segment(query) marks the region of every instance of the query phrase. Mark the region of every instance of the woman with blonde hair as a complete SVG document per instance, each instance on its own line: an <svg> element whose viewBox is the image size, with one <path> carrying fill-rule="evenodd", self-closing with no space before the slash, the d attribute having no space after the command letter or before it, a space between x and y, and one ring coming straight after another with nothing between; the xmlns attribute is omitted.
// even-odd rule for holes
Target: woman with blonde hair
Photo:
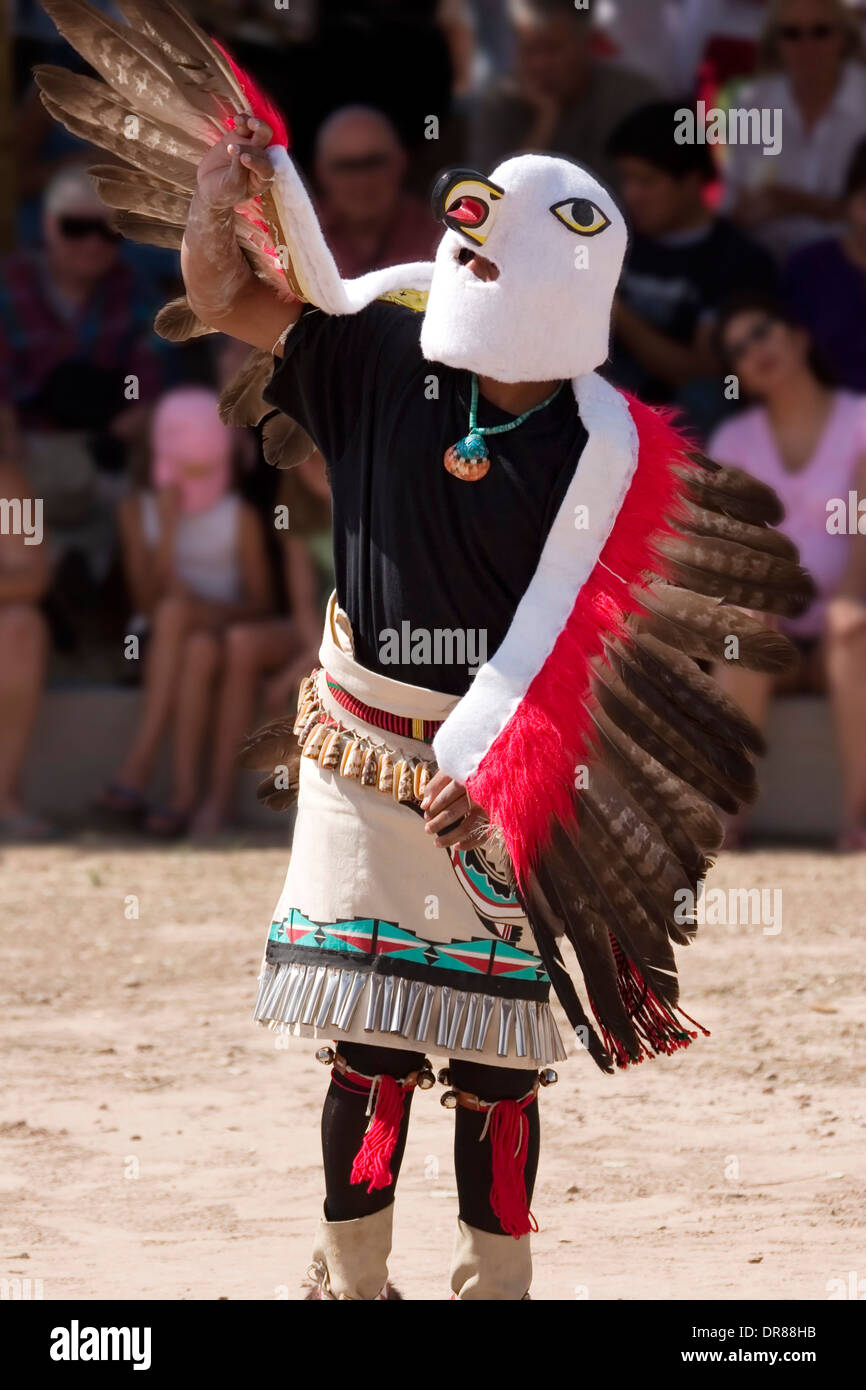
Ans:
<svg viewBox="0 0 866 1390"><path fill-rule="evenodd" d="M805 244L832 233L842 221L845 178L853 151L866 133L866 69L857 17L845 0L771 0L760 46L760 73L756 80L738 92L733 104L740 108L780 113L776 153L768 153L762 144L732 144L727 150L725 205L728 212L762 239L780 257Z"/></svg>

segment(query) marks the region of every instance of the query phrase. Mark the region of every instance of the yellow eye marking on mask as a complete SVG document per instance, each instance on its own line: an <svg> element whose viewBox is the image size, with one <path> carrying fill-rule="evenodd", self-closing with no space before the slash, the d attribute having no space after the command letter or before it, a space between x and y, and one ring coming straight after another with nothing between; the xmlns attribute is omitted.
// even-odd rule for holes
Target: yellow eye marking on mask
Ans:
<svg viewBox="0 0 866 1390"><path fill-rule="evenodd" d="M568 198L557 204L551 206L549 210L569 229L581 236L595 236L610 226L610 219L591 200L583 198Z"/></svg>
<svg viewBox="0 0 866 1390"><path fill-rule="evenodd" d="M483 244L490 232L497 208L505 192L499 186L472 170L450 170L441 176L433 191L433 206L434 216L452 230L456 231L477 245Z"/></svg>

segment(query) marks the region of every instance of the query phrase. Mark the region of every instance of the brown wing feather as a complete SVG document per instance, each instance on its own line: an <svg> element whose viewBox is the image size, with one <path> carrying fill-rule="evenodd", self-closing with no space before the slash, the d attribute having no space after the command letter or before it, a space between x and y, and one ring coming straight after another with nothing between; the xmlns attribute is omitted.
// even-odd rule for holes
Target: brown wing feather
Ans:
<svg viewBox="0 0 866 1390"><path fill-rule="evenodd" d="M599 910L598 901L593 905L585 876L579 875L576 858L569 843L559 830L554 836L550 849L531 877L528 893L528 909L539 934L545 931L566 936L573 947L596 1012L609 1031L619 1038L632 1058L636 1060L641 1055L638 1039L621 997L609 934ZM572 1023L591 1032L585 1016L583 1020Z"/></svg>
<svg viewBox="0 0 866 1390"><path fill-rule="evenodd" d="M118 7L142 33L183 72L190 82L222 96L238 111L246 109L245 96L228 62L209 37L183 8L170 0L116 0Z"/></svg>
<svg viewBox="0 0 866 1390"><path fill-rule="evenodd" d="M776 492L738 468L717 466L710 472L698 473L695 468L675 468L675 472L686 484L688 495L701 506L755 525L767 524L776 525L784 518L784 510Z"/></svg>
<svg viewBox="0 0 866 1390"><path fill-rule="evenodd" d="M184 226L174 226L162 221L126 213L117 213L115 220L116 228L129 240L179 251L183 242Z"/></svg>
<svg viewBox="0 0 866 1390"><path fill-rule="evenodd" d="M788 560L735 543L706 537L678 535L659 537L654 547L664 559L672 581L700 593L723 598L740 606L790 616L801 614L814 598L814 584L806 571Z"/></svg>
<svg viewBox="0 0 866 1390"><path fill-rule="evenodd" d="M626 641L620 639L610 645L624 659L639 666L642 672L656 689L669 709L678 711L684 718L696 721L722 741L737 749L745 749L760 756L766 751L763 736L738 705L723 691L715 680L703 672L694 661L649 634L637 634Z"/></svg>
<svg viewBox="0 0 866 1390"><path fill-rule="evenodd" d="M731 659L731 639L736 638L736 659L747 669L776 674L796 666L798 655L793 643L782 634L766 628L760 620L731 604L724 604L720 599L695 593L681 587L660 582L635 588L635 594L646 611L636 622L637 630L649 632L688 655L707 660L722 661Z"/></svg>
<svg viewBox="0 0 866 1390"><path fill-rule="evenodd" d="M297 776L292 777L290 769L288 782L285 774L272 774L260 782L257 788L257 799L270 810L277 812L282 812L288 810L293 806L297 799L299 787Z"/></svg>
<svg viewBox="0 0 866 1390"><path fill-rule="evenodd" d="M720 739L712 725L705 725L692 714L677 711L665 695L645 674L644 670L620 650L609 645L611 666L616 678L612 687L618 694L626 693L639 702L657 733L686 755L699 762L727 785L747 787L753 785L755 776L753 764L742 748L729 739Z"/></svg>
<svg viewBox="0 0 866 1390"><path fill-rule="evenodd" d="M316 444L298 422L281 413L277 413L266 422L262 429L262 441L265 458L270 465L284 470L297 466L305 461L315 451Z"/></svg>
<svg viewBox="0 0 866 1390"><path fill-rule="evenodd" d="M646 906L651 902L666 931L683 945L689 938L676 923L671 927L673 909L679 893L694 891L691 878L671 852L661 830L645 809L611 773L602 760L592 765L589 786L581 792L578 810L585 804L632 871L641 891L631 888Z"/></svg>
<svg viewBox="0 0 866 1390"><path fill-rule="evenodd" d="M191 308L186 297L182 296L169 302L158 312L154 321L154 330L162 337L169 341L180 342L211 334L215 331L200 321Z"/></svg>
<svg viewBox="0 0 866 1390"><path fill-rule="evenodd" d="M114 209L181 226L186 224L191 198L187 195L179 192L134 169L124 169L120 166L94 166L89 171L102 201Z"/></svg>
<svg viewBox="0 0 866 1390"><path fill-rule="evenodd" d="M593 720L602 738L601 748L603 757L610 753L617 777L627 768L633 777L632 794L641 802L646 801L649 812L660 826L678 833L673 841L668 839L673 851L692 875L699 877L705 872L709 857L721 846L723 835L722 825L710 801L690 784L649 754L613 721L600 705L593 710ZM693 852L684 856L678 848L685 837Z"/></svg>
<svg viewBox="0 0 866 1390"><path fill-rule="evenodd" d="M750 524L725 514L704 508L692 503L685 502L680 505L674 525L683 532L737 542L753 549L767 552L796 563L798 559L798 549L784 533L771 526Z"/></svg>
<svg viewBox="0 0 866 1390"><path fill-rule="evenodd" d="M273 720L248 736L241 747L237 763L241 768L264 771L288 764L293 758L296 751L300 754L294 728L295 719L286 717Z"/></svg>
<svg viewBox="0 0 866 1390"><path fill-rule="evenodd" d="M43 0L43 4L59 31L77 51L134 111L167 124L178 125L190 135L211 144L223 134L220 117L223 110L214 94L205 98L212 111L202 113L200 93L193 104L186 93L195 91L194 84L184 78L183 70L144 34L115 20L81 0Z"/></svg>
<svg viewBox="0 0 866 1390"><path fill-rule="evenodd" d="M616 779L653 820L673 856L694 889L712 863L711 853L722 841L722 828L709 803L692 788L653 759L641 748L614 726L602 708L598 707L593 716L598 736L601 759ZM671 806L671 797L662 795L656 784L659 780L675 789L676 806ZM715 830L708 829L714 823Z"/></svg>
<svg viewBox="0 0 866 1390"><path fill-rule="evenodd" d="M195 166L186 160L174 156L163 150L154 150L139 141L129 141L97 126L92 122L70 113L56 103L46 93L40 92L41 100L50 114L73 134L84 140L97 145L120 160L128 162L177 188L192 193L196 179Z"/></svg>
<svg viewBox="0 0 866 1390"><path fill-rule="evenodd" d="M220 396L219 407L220 417L226 425L237 427L256 426L272 408L263 401L262 393L269 381L273 371L273 358L271 354L254 348L246 358L232 380L224 387Z"/></svg>
<svg viewBox="0 0 866 1390"><path fill-rule="evenodd" d="M125 96L116 93L103 82L50 65L41 65L34 68L34 77L38 87L54 104L80 123L93 125L95 132L103 131L132 145L141 143L151 150L160 151L196 165L207 152L212 142L201 140L187 129L172 123L173 111L159 118L141 110ZM98 133L91 137L98 144Z"/></svg>
<svg viewBox="0 0 866 1390"><path fill-rule="evenodd" d="M598 897L598 914L659 997L672 1004L676 1003L678 989L672 945L666 932L632 890L633 875L624 872L610 843L590 813L581 819L579 834L576 827L564 827L569 838L576 869L588 884L594 884Z"/></svg>
<svg viewBox="0 0 866 1390"><path fill-rule="evenodd" d="M754 799L755 787L733 784L698 756L694 747L644 705L614 674L600 663L594 682L594 689L600 704L613 722L655 759L722 809L732 814L738 810L741 802Z"/></svg>

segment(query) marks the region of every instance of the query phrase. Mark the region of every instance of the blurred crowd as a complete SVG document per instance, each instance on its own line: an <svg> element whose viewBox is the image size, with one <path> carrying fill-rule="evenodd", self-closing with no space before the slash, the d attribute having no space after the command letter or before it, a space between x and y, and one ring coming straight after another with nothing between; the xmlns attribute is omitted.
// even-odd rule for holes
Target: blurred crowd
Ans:
<svg viewBox="0 0 866 1390"><path fill-rule="evenodd" d="M859 709L866 691L866 535L857 531L857 501L866 494L866 7L835 0L298 0L283 9L270 0L186 0L187 7L254 74L288 116L295 154L311 182L325 233L344 277L433 255L441 230L430 216L427 193L438 170L458 164L488 173L510 153L550 150L586 164L614 190L630 223L630 249L615 308L609 377L651 403L674 408L707 452L771 482L786 503L786 524L817 581L818 600L789 630L804 654L795 688L826 692L832 702L845 798L843 848L866 848L866 744ZM35 62L82 67L34 0L17 0L13 46L17 106L15 239L0 267L0 504L0 706L0 836L39 839L55 829L21 802L21 776L45 683L136 683L141 687L137 727L98 803L99 812L158 836L212 836L235 815L235 749L263 711L286 711L300 676L314 663L324 602L331 582L329 497L324 462L318 454L287 474L268 469L257 431L229 431L218 421L217 395L243 359L236 344L216 335L171 345L151 331L155 311L180 288L177 251L122 241L85 171L93 156L43 111L30 76ZM765 723L776 684L731 668L722 677L760 725ZM7 522L41 498L45 539L38 545ZM151 783L164 741L171 747L171 787L155 802ZM707 138L734 111L758 113L738 126L750 139ZM853 496L847 529L828 527L828 504ZM682 138L682 112L697 112L691 138Z"/></svg>

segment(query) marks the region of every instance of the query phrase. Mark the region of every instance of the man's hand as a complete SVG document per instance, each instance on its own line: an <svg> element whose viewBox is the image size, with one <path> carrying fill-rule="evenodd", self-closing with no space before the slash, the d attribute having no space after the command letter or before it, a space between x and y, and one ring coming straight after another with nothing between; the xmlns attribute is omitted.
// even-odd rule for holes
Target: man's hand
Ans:
<svg viewBox="0 0 866 1390"><path fill-rule="evenodd" d="M561 116L561 107L555 98L541 85L522 75L514 80L511 90L528 108L530 113L530 122L521 142L520 148L530 150L548 147L553 137Z"/></svg>
<svg viewBox="0 0 866 1390"><path fill-rule="evenodd" d="M246 114L236 117L236 128L209 150L198 166L196 191L191 203L181 253L181 264L188 300L195 314L210 327L267 352L282 350L278 342L287 327L298 321L303 305L273 280L259 280L242 252L236 238L233 210L261 192L273 181L273 170L265 150L273 134L268 123Z"/></svg>
<svg viewBox="0 0 866 1390"><path fill-rule="evenodd" d="M467 850L475 846L486 834L487 820L483 809L471 800L465 787L449 777L443 771L438 771L428 784L421 806L425 816L425 832L435 836L436 847L451 847Z"/></svg>
<svg viewBox="0 0 866 1390"><path fill-rule="evenodd" d="M214 145L199 163L197 174L198 191L203 203L213 211L229 211L258 194L272 181L273 171L265 150L272 138L272 129L266 122L245 113L236 117L235 129Z"/></svg>

